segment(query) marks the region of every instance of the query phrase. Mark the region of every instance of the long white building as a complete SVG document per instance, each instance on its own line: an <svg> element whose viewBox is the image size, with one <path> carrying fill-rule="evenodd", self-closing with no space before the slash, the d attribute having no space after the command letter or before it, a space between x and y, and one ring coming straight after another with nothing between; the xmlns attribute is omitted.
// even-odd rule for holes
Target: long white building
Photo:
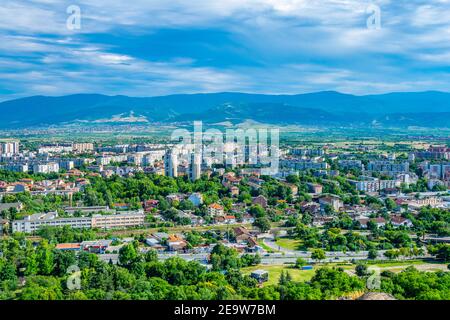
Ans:
<svg viewBox="0 0 450 320"><path fill-rule="evenodd" d="M59 218L57 212L43 213L39 213L28 216L22 220L16 220L12 222L12 231L16 232L33 233L45 226L56 227L70 226L71 228L80 229L100 228L104 229L125 228L127 227L142 226L145 220L145 214L140 211L136 212L131 212L119 214L103 215L95 215L92 217L77 217Z"/></svg>

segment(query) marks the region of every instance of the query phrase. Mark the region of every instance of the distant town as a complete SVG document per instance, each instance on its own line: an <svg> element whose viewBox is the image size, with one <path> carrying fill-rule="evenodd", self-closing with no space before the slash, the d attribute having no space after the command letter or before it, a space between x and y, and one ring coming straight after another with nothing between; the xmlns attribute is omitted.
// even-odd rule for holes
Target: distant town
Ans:
<svg viewBox="0 0 450 320"><path fill-rule="evenodd" d="M0 145L0 232L3 236L0 281L24 279L3 294L11 298L26 298L28 276L55 275L61 254L78 266L83 255L94 255L98 261L120 268L124 268L137 277L134 269L140 264L147 276L161 277L170 286L178 285L144 264L156 261L166 268L169 261L180 259L205 268L203 272L238 272L238 277L248 277L247 289L234 290L229 297L255 298L270 289L272 299L280 299L280 287L297 280L303 286L312 286L319 272L338 272L358 281L349 289L338 289L332 294L320 290L310 297L316 299L356 298L367 293L366 279L371 277L371 267L382 271L379 290L392 299L427 298L386 286L386 282L400 281L404 272L415 272L419 278L432 271L440 278L439 271L448 279L448 269L450 234L450 148L444 145L423 144L419 145L342 142L298 145L291 144L279 148L279 169L271 174L261 174L261 165L224 165L211 158L196 154L191 145L175 148L174 144L154 143L107 145L95 143L40 143L31 147L16 140L5 140ZM15 243L23 248L24 240L27 248L14 264L4 258L11 254L9 247ZM30 249L36 264L50 263L46 272L29 264ZM81 289L70 292L95 300L92 293ZM448 287L443 291L434 292L437 298L448 299ZM38 261L41 250L47 250L49 261ZM129 289L123 292L125 298L135 298ZM10 277L2 277L7 267L11 269ZM58 277L69 277L63 269ZM105 290L118 295L117 288ZM247 147L244 158L248 160L250 155ZM136 260L125 262L130 254ZM304 299L304 296L294 296L290 299Z"/></svg>

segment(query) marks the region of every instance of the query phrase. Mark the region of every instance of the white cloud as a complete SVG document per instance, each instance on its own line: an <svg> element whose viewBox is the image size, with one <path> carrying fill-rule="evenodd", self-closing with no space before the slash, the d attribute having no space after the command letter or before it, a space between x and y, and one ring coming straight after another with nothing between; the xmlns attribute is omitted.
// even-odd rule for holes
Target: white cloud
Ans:
<svg viewBox="0 0 450 320"><path fill-rule="evenodd" d="M421 1L355 0L236 0L209 1L203 0L136 0L127 2L120 0L77 0L82 16L82 29L77 31L66 30L67 3L55 0L13 1L4 0L0 3L0 55L0 66L3 78L10 81L1 85L6 89L26 95L38 93L55 93L96 92L150 95L178 92L217 91L235 91L291 93L329 89L355 93L433 89L444 89L450 82L449 77L441 74L438 80L425 67L449 66L450 56L450 0ZM137 35L156 33L161 27L176 30L199 29L206 30L210 28L224 30L259 66L209 65L204 62L188 56L172 57L165 59L145 58L137 56L101 41L88 41L86 36L92 34L108 34L119 37L121 33ZM370 3L376 3L381 7L382 30L366 29L367 8Z"/></svg>

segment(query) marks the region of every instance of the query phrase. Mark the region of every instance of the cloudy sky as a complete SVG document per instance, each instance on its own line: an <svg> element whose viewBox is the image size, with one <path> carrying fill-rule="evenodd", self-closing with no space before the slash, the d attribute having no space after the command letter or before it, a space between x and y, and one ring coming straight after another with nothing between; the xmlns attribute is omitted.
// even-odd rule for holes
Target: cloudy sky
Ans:
<svg viewBox="0 0 450 320"><path fill-rule="evenodd" d="M0 100L40 94L45 95L60 95L78 93L122 94L136 96L151 96L178 93L233 91L267 93L298 93L329 90L358 94L367 94L397 91L450 90L450 0L248 0L79 0L75 1L41 0L1 0L0 8ZM81 10L80 29L76 24L76 16L71 15L73 4ZM378 29L372 18L380 7L381 24Z"/></svg>

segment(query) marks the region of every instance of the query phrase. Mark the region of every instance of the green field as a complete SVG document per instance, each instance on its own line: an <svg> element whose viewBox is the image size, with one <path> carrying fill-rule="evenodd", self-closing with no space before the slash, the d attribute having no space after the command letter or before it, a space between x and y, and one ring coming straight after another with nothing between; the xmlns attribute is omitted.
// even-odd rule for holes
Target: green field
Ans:
<svg viewBox="0 0 450 320"><path fill-rule="evenodd" d="M303 250L302 241L300 240L289 238L278 238L275 242L277 245L283 248L291 250Z"/></svg>
<svg viewBox="0 0 450 320"><path fill-rule="evenodd" d="M288 271L291 276L293 281L307 281L311 279L315 272L315 270L302 270L286 265L259 265L257 266L247 267L241 269L243 273L249 275L253 271L259 269L265 270L269 272L269 277L268 281L263 284L268 285L277 284L279 280L282 270Z"/></svg>

